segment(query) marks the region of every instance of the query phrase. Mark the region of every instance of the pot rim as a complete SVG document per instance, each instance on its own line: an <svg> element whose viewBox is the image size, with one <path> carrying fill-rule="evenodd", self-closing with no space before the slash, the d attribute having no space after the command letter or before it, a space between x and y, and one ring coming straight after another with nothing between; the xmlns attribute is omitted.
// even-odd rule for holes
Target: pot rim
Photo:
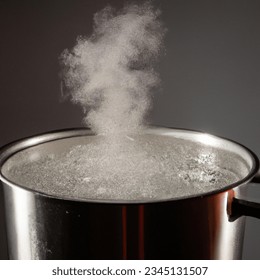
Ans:
<svg viewBox="0 0 260 280"><path fill-rule="evenodd" d="M183 128L179 128L158 126L149 126L148 130L164 129L170 131L170 130L174 131L196 133L199 135L208 136L215 140L229 143L243 149L249 156L252 161L252 167L246 176L238 181L219 189L213 190L203 193L171 198L157 199L124 200L79 198L60 196L39 191L16 183L5 177L2 172L2 168L5 162L16 153L31 147L57 140L89 135L90 136L95 134L90 129L85 127L56 130L27 137L12 142L0 148L0 180L9 186L27 191L35 195L43 196L47 198L54 199L89 203L108 204L141 204L158 203L176 201L181 201L191 199L203 198L225 192L231 189L242 186L251 181L258 172L259 168L259 160L255 153L245 146L233 140L223 137L218 136L201 131Z"/></svg>

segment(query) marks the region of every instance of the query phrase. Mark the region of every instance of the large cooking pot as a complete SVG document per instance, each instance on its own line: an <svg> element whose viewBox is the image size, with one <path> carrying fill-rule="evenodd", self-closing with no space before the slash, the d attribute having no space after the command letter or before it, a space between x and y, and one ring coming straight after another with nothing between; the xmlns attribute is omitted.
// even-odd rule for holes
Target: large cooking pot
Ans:
<svg viewBox="0 0 260 280"><path fill-rule="evenodd" d="M35 146L34 153L62 152L68 148L65 139L70 139L70 143L77 141L82 137L88 137L92 133L87 129L74 129L48 133L18 141L2 148L0 152L0 177L4 192L9 258L14 259L237 259L241 258L246 215L260 217L260 208L258 204L241 199L246 193L246 184L257 178L259 162L255 154L245 147L232 141L222 138L199 132L180 129L158 128L149 129L149 133L160 135L164 135L186 139L202 143L232 152L240 156L248 166L248 170L241 180L225 187L200 194L171 199L141 200L136 201L79 199L75 198L56 196L33 190L26 186L19 185L2 173L3 164L14 155L22 150ZM36 157L33 153L30 160Z"/></svg>

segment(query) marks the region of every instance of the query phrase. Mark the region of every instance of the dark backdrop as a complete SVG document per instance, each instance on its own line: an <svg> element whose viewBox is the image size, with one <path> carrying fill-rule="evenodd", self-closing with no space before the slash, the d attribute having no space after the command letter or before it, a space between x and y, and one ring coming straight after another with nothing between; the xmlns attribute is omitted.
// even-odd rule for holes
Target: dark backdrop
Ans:
<svg viewBox="0 0 260 280"><path fill-rule="evenodd" d="M155 5L161 8L165 24L168 28L166 40L166 56L162 57L158 67L162 78L162 88L154 97L154 109L151 115L151 122L155 124L201 130L233 139L244 144L260 155L260 119L259 115L260 91L260 0L156 0ZM60 97L59 65L58 58L62 51L73 46L77 35L91 34L93 14L109 3L119 8L124 1L106 0L62 0L24 1L0 0L0 129L0 146L16 139L51 130L81 126L82 114L80 108L68 102L61 102ZM247 223L243 258L248 259L260 259L260 221L248 218ZM3 203L0 195L0 258L6 258L6 247L3 217ZM260 190L253 186L249 188L251 196L255 199L260 198Z"/></svg>

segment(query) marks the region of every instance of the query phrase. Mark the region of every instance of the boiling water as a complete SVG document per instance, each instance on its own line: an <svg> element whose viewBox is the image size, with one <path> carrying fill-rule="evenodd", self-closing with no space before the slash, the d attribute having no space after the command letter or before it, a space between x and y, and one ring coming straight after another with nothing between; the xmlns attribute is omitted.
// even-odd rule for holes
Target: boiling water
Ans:
<svg viewBox="0 0 260 280"><path fill-rule="evenodd" d="M145 135L136 135L119 138L109 139L103 136L86 136L54 141L29 148L14 155L4 164L2 171L7 178L18 184L44 193L61 197L85 199L116 200L168 199L200 194L224 187L239 180L248 173L248 168L242 158L230 152L214 148L190 141L167 136Z"/></svg>

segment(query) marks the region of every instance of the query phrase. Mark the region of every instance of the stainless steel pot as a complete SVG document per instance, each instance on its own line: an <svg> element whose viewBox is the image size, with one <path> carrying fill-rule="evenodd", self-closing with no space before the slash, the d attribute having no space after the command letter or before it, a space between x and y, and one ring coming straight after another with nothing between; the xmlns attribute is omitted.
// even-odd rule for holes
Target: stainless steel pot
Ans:
<svg viewBox="0 0 260 280"><path fill-rule="evenodd" d="M72 199L64 197L58 197L35 191L25 186L20 186L3 175L2 167L6 160L19 151L30 147L53 142L52 149L63 150L62 143L56 140L90 135L90 131L86 129L75 129L49 133L25 139L6 146L0 151L0 177L4 192L9 255L11 259L237 259L241 258L246 215L260 217L260 205L240 199L246 192L245 185L253 179L257 180L257 174L259 167L259 162L255 154L242 145L226 139L199 132L177 129L158 128L150 130L156 134L164 134L181 137L195 141L210 139L214 141L214 146L231 150L241 156L249 167L248 173L239 181L222 189L209 192L202 195L169 200L144 201L112 201Z"/></svg>

